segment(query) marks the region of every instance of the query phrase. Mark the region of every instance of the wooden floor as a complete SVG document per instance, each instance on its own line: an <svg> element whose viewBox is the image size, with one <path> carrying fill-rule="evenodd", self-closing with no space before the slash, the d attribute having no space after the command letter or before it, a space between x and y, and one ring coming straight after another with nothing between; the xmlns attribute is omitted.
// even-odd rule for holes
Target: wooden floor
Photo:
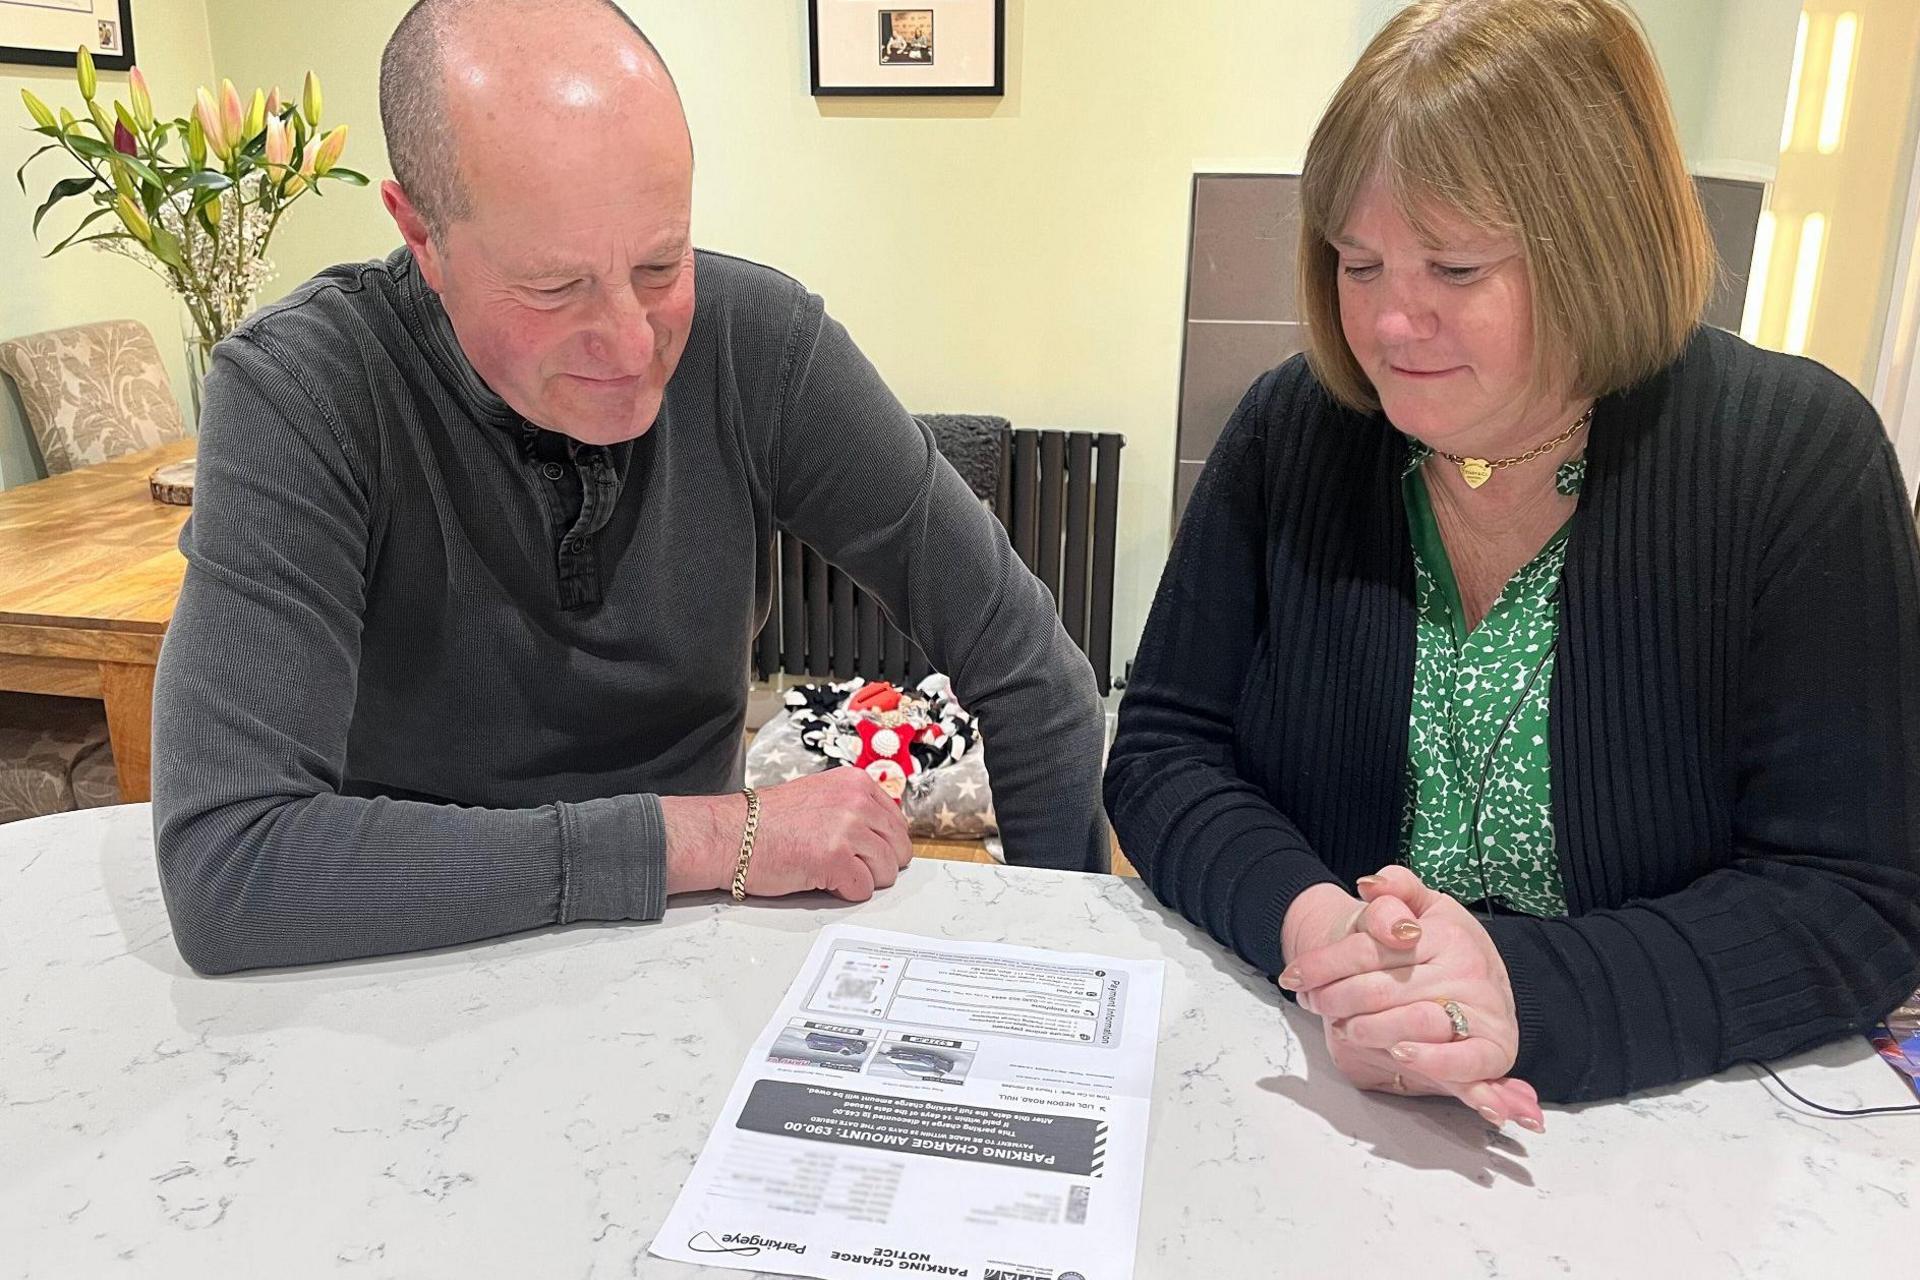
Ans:
<svg viewBox="0 0 1920 1280"><path fill-rule="evenodd" d="M946 841L929 839L913 841L915 857L927 857L966 862L987 863L994 861L979 841ZM1121 853L1116 840L1111 849L1113 874L1137 878L1137 872Z"/></svg>

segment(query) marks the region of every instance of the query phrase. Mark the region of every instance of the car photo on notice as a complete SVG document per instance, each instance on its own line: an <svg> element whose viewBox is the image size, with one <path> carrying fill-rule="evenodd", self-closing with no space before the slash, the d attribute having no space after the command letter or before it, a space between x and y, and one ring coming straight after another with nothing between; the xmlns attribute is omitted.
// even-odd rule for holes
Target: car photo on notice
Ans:
<svg viewBox="0 0 1920 1280"><path fill-rule="evenodd" d="M877 1039L877 1034L858 1027L824 1025L803 1020L793 1020L777 1037L769 1052L768 1061L800 1066L817 1067L846 1072L858 1072Z"/></svg>
<svg viewBox="0 0 1920 1280"><path fill-rule="evenodd" d="M896 1066L915 1074L946 1075L954 1071L955 1059L946 1054L931 1050L908 1046L894 1046L886 1050L886 1057Z"/></svg>
<svg viewBox="0 0 1920 1280"><path fill-rule="evenodd" d="M804 1041L807 1047L818 1051L838 1054L851 1057L864 1055L869 1047L867 1040L836 1034L814 1031L807 1034Z"/></svg>
<svg viewBox="0 0 1920 1280"><path fill-rule="evenodd" d="M944 1041L929 1043L916 1039L887 1039L866 1065L866 1071L870 1076L900 1078L939 1083L957 1083L965 1079L973 1059L972 1045L966 1042Z"/></svg>

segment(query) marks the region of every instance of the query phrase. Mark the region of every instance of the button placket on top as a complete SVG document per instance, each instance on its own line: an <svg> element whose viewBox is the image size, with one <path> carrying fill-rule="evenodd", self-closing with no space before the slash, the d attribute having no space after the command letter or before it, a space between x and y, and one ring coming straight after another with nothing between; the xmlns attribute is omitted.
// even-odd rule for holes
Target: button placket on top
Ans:
<svg viewBox="0 0 1920 1280"><path fill-rule="evenodd" d="M594 537L610 520L618 490L618 479L604 446L578 446L571 450L574 476L581 496L577 515L560 538L557 559L563 608L571 609L598 604L602 597Z"/></svg>
<svg viewBox="0 0 1920 1280"><path fill-rule="evenodd" d="M586 452L564 438L523 422L519 429L520 451L535 475L535 489L546 512L554 546L555 564L561 608L571 609L599 603L600 597L596 559L591 554L591 533L604 524L612 505L610 497L596 493L591 464L582 455Z"/></svg>

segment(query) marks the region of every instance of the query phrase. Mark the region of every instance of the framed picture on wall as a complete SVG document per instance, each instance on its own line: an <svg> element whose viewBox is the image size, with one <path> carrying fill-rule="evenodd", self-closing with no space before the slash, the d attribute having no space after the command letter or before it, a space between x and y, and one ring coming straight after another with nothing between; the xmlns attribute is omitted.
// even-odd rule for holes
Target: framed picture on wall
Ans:
<svg viewBox="0 0 1920 1280"><path fill-rule="evenodd" d="M1004 93L1004 0L813 0L809 0L811 92L816 96L967 95L999 96Z"/></svg>
<svg viewBox="0 0 1920 1280"><path fill-rule="evenodd" d="M131 9L133 0L0 0L0 64L6 63L72 67L77 49L83 45L90 50L98 69L126 71L134 64L134 45Z"/></svg>

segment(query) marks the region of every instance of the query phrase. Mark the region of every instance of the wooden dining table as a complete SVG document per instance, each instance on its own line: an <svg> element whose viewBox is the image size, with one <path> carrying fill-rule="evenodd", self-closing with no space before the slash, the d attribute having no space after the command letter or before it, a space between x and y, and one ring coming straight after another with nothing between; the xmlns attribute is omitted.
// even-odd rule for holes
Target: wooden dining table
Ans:
<svg viewBox="0 0 1920 1280"><path fill-rule="evenodd" d="M155 668L187 567L176 543L191 509L154 501L146 478L157 466L193 457L197 442L189 438L0 492L0 689L103 700L124 803L150 799L151 717Z"/></svg>
<svg viewBox="0 0 1920 1280"><path fill-rule="evenodd" d="M147 475L162 465L194 457L196 442L190 438L0 492L0 689L99 699L104 701L123 803L150 801L151 719L155 667L187 566L176 544L191 508L160 503L151 498ZM980 841L916 840L917 855L955 861L992 863ZM1115 846L1113 867L1121 875L1136 874Z"/></svg>

